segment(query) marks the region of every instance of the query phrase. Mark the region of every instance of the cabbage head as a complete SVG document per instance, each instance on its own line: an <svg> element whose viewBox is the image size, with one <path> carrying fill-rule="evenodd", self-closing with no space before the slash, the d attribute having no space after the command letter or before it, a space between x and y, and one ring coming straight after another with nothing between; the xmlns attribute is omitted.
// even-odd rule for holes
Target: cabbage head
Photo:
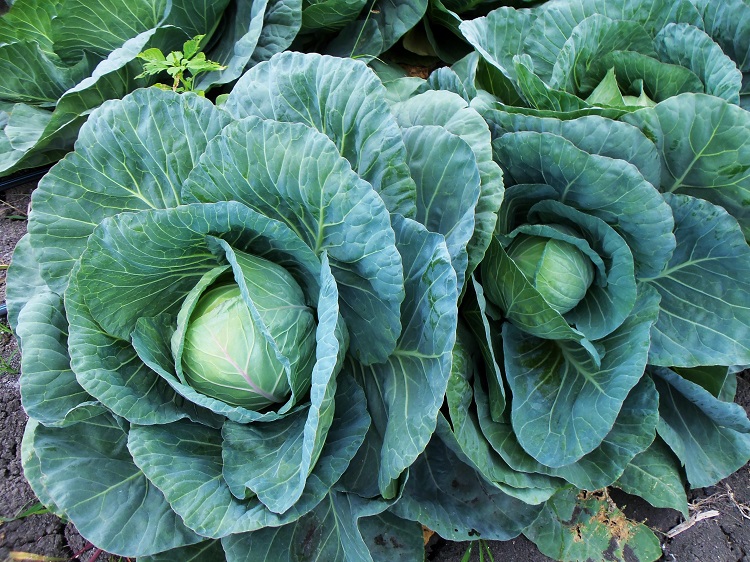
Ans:
<svg viewBox="0 0 750 562"><path fill-rule="evenodd" d="M308 388L314 361L316 323L312 309L306 305L303 292L292 276L283 268L265 259L238 252L238 259L248 297L246 302L239 283L218 281L204 292L197 301L190 299L182 318L187 324L172 341L173 354L182 347L182 365L185 378L193 388L229 404L259 411L275 403L283 403L288 397L295 380L301 379L300 391L304 393ZM288 374L277 352L289 360Z"/></svg>
<svg viewBox="0 0 750 562"><path fill-rule="evenodd" d="M75 149L47 174L34 193L28 233L15 250L8 282L9 316L23 348L22 402L30 417L23 443L24 472L43 503L75 524L84 537L111 553L147 560L353 560L391 559L396 553L416 560L424 549L420 525L386 511L401 495L411 467L433 434L448 380L457 322L458 280L487 247L502 194L501 170L491 159L489 126L463 99L448 93L430 95L421 115L392 111L378 78L360 61L285 52L255 66L241 78L221 108L198 96L148 88L102 104L83 126ZM427 194L458 188L471 195L447 205L431 205ZM465 163L450 176L440 165L451 166L453 155ZM476 222L485 224L480 241L472 240ZM451 134L434 123L453 121Z"/></svg>

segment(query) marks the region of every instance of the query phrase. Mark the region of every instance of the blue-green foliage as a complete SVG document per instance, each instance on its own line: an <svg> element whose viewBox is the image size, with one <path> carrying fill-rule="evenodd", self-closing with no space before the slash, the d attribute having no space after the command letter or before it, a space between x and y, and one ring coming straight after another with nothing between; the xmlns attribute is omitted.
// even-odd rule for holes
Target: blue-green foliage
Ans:
<svg viewBox="0 0 750 562"><path fill-rule="evenodd" d="M180 50L185 41L199 35L205 36L203 46L209 59L224 65L225 69L203 74L195 86L200 90L233 82L248 68L287 48L298 32L301 24L301 0L221 0L214 2L197 2L182 0L95 0L61 0L54 2L38 0L18 0L0 20L0 74L4 75L0 89L0 176L57 161L72 149L80 128L89 113L108 99L120 98L137 88L149 85L153 79L139 77L143 69L138 54L148 49L158 49L164 53Z"/></svg>
<svg viewBox="0 0 750 562"><path fill-rule="evenodd" d="M145 560L416 560L422 553L421 523L452 540L509 539L525 532L546 555L566 560L632 555L643 561L659 557L658 540L642 525L621 526L623 515L593 490L614 486L687 514L686 488L714 484L750 459L750 421L734 400L737 366L750 364L750 116L747 107L750 66L750 9L744 0L552 0L532 8L493 8L496 2L458 0L393 2L332 1L231 3L208 55L228 68L202 77L200 88L237 82L220 107L195 95L147 89L101 105L82 128L76 149L51 170L34 194L28 234L18 245L8 277L9 317L23 348L22 398L31 419L23 443L24 470L41 500L104 549ZM50 160L69 148L19 129L19 119L43 130L63 108L72 119L71 140L83 120L68 100L72 92L114 81L141 49L176 29L159 20L132 39L103 33L81 54L86 34L58 31L31 0L17 3L9 20L26 39L5 40L11 28L0 23L0 55L10 57L29 49L49 92L32 88L10 104L0 101L1 140L22 159L42 138ZM184 360L188 330L204 293L235 282L243 309L284 383L284 397L271 406L204 393ZM440 25L463 37L476 51L422 80L378 60L370 71L362 61L280 51L290 45L368 60L403 40L402 46L453 60L458 50L432 33ZM272 306L272 320L242 272L257 257L281 267L300 290L289 308L307 309L306 336ZM167 2L164 9L184 27L190 12ZM298 373L290 349L310 345ZM17 85L0 83L0 97Z"/></svg>
<svg viewBox="0 0 750 562"><path fill-rule="evenodd" d="M21 395L32 419L24 443L24 464L36 493L101 548L122 555L150 559L246 560L245 544L273 559L327 557L331 560L414 559L422 548L420 527L385 511L402 493L412 464L428 445L446 392L456 331L460 283L484 253L502 195L501 169L491 159L489 126L462 98L446 92L424 94L429 113L415 116L388 105L382 84L362 61L286 52L254 67L240 79L221 110L204 98L151 88L103 104L83 126L77 149L55 166L36 189L27 237L19 244L9 276L9 313L25 351ZM192 360L190 325L205 309L230 303L201 304L201 296L227 284L238 287L230 305L241 306L289 390L273 404L222 399L222 392L202 392ZM250 271L251 265L270 263L296 295L287 305ZM258 366L231 352L233 334L224 329L211 336L236 373ZM313 324L287 321L292 309L307 310ZM385 524L399 549L384 548L379 538ZM483 223L485 235L474 240L475 223Z"/></svg>

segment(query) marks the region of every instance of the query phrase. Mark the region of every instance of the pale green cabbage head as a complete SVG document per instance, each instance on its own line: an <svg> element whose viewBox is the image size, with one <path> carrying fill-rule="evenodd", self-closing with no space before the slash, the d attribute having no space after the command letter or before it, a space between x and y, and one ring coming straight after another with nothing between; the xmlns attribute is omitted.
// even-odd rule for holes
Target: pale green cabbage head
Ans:
<svg viewBox="0 0 750 562"><path fill-rule="evenodd" d="M552 308L563 314L573 309L585 295L594 278L594 268L590 259L574 245L566 241L531 235L520 234L509 247L508 254L524 275L534 286ZM485 268L491 269L494 264L489 262Z"/></svg>
<svg viewBox="0 0 750 562"><path fill-rule="evenodd" d="M314 359L316 325L312 309L306 305L304 294L295 280L284 268L265 259L245 254L240 264L247 289L247 300L242 294L239 284L233 280L220 282L211 287L201 296L192 312L185 335L182 362L185 377L192 387L202 393L230 404L256 410L286 402L291 392L290 378L300 379L302 388L309 388ZM291 367L288 378L284 363L288 360Z"/></svg>

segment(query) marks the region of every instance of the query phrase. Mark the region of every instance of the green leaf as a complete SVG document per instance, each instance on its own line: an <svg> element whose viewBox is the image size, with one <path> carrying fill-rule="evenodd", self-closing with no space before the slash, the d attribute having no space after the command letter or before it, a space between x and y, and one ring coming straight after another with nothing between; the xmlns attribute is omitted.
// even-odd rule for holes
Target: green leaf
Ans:
<svg viewBox="0 0 750 562"><path fill-rule="evenodd" d="M166 501L163 494L149 481L134 463L126 447L127 433L118 420L110 415L102 415L64 428L49 428L39 425L34 429L33 446L39 459L46 490L56 505L60 506L81 533L101 548L126 556L143 556L186 545L197 543L204 539L188 529Z"/></svg>
<svg viewBox="0 0 750 562"><path fill-rule="evenodd" d="M591 108L591 105L587 103L572 93L551 87L533 72L529 55L522 55L514 58L514 62L518 88L526 103L530 106L539 110L544 110L556 112L566 112L579 111Z"/></svg>
<svg viewBox="0 0 750 562"><path fill-rule="evenodd" d="M735 62L740 71L745 75L750 69L750 58L747 54L750 50L750 26L748 26L748 4L742 0L727 0L717 3L710 0L692 0L701 13L706 33L717 43L721 46L722 51Z"/></svg>
<svg viewBox="0 0 750 562"><path fill-rule="evenodd" d="M386 362L365 367L348 360L346 368L365 390L374 430L367 438L376 440L369 447L380 451L374 466L369 467L368 473L377 471L380 494L387 499L395 497L398 479L424 449L434 430L438 411L442 405L450 372L451 356L457 324L457 296L455 274L442 236L428 232L417 222L394 215L393 222L398 247L404 262L406 296L401 311L402 330L396 349Z"/></svg>
<svg viewBox="0 0 750 562"><path fill-rule="evenodd" d="M248 533L230 535L222 540L227 556L227 562L251 562L259 559L266 560L313 562L319 560L335 562L346 562L354 560L365 562L392 560L414 560L423 545L414 541L414 534L404 536L403 529L386 529L380 528L381 537L393 534L400 539L399 546L391 549L381 547L378 558L373 558L368 548L375 538L370 536L372 525L363 523L368 516L376 516L389 506L387 502L365 500L355 495L331 490L314 509L295 522L276 528L268 528ZM384 550L391 558L381 557ZM396 518L387 515L389 522ZM421 541L421 532L417 536Z"/></svg>
<svg viewBox="0 0 750 562"><path fill-rule="evenodd" d="M475 382L475 400L481 428L486 438L491 445L514 470L530 473L542 473L549 477L562 478L580 488L592 490L609 486L620 476L635 456L645 450L653 442L658 416L658 396L653 385L647 377L642 377L636 386L632 389L623 403L612 428L597 447L573 463L556 468L543 465L532 458L520 445L508 417L497 421L489 418L487 393Z"/></svg>
<svg viewBox="0 0 750 562"><path fill-rule="evenodd" d="M66 518L64 513L55 503L47 491L45 486L39 457L34 448L33 440L36 429L40 424L33 418L29 418L26 424L21 442L20 456L24 477L28 482L31 487L34 494L47 509L62 519Z"/></svg>
<svg viewBox="0 0 750 562"><path fill-rule="evenodd" d="M228 126L208 147L198 166L189 177L184 189L184 198L204 202L239 201L262 214L287 224L317 255L324 251L328 251L334 276L338 280L343 315L350 333L352 351L365 363L384 361L393 351L399 331L399 308L403 295L403 275L388 212L382 200L369 184L354 173L328 137L302 124L247 118Z"/></svg>
<svg viewBox="0 0 750 562"><path fill-rule="evenodd" d="M221 401L207 396L197 391L179 379L175 372L175 361L169 345L177 322L173 316L166 314L155 317L143 317L139 319L132 336L133 347L145 364L169 384L178 396L177 400L184 400L182 407L183 415L178 419L186 417L213 428L220 428L225 421L224 417L237 423L245 424L257 421L270 421L279 419L280 415L273 410L260 413L240 407L232 406ZM203 415L192 414L188 416L183 414L191 410L195 410ZM244 497L245 490L237 491L237 495ZM151 406L148 401L144 400L146 409ZM214 415L206 414L211 411ZM134 386L131 382L129 386Z"/></svg>
<svg viewBox="0 0 750 562"><path fill-rule="evenodd" d="M220 541L214 540L207 540L196 544L178 548L167 551L151 556L139 557L137 562L172 562L175 560L182 562L226 562L225 554Z"/></svg>
<svg viewBox="0 0 750 562"><path fill-rule="evenodd" d="M349 161L353 170L372 185L385 201L389 211L413 217L415 211L415 188L406 163L406 152L397 123L391 114L384 88L374 73L361 62L312 54L285 53L248 71L233 89L224 108L237 119L253 115L266 119L304 124L329 136L337 146L340 154Z"/></svg>
<svg viewBox="0 0 750 562"><path fill-rule="evenodd" d="M504 412L508 403L505 390L504 377L499 366L502 361L500 332L498 324L490 322L489 318L499 319L501 314L492 303L487 301L482 286L477 282L476 277L472 277L472 292L467 292L467 297L462 301L461 315L465 320L467 326L473 334L478 345L484 361L485 381L487 385L491 403L490 408L492 419L499 420Z"/></svg>
<svg viewBox="0 0 750 562"><path fill-rule="evenodd" d="M664 194L666 201L673 208L677 247L666 269L646 283L661 294L660 315L652 330L652 345L649 354L649 363L664 366L732 365L749 363L750 359L750 311L747 300L750 289L750 250L737 224L725 210L706 201L685 195Z"/></svg>
<svg viewBox="0 0 750 562"><path fill-rule="evenodd" d="M144 68L136 56L145 50L158 47L164 52L181 47L186 33L192 35L214 28L219 15L226 5L224 0L206 5L187 2L156 2L140 0L124 9L121 0L103 0L94 4L75 0L66 1L66 10L56 15L52 11L45 16L25 21L19 26L34 42L38 41L43 51L41 59L29 57L28 65L46 64L42 59L49 57L57 58L47 46L53 44L63 60L71 65L74 81L66 86L53 100L54 112L48 112L48 122L41 126L37 122L33 126L25 125L39 140L27 150L7 153L0 133L0 174L4 175L19 169L37 166L58 160L72 149L78 131L90 112L108 99L120 98L149 82L136 78ZM32 94L39 84L57 84L54 80L49 81L27 74ZM48 32L44 29L51 15L55 15L55 26ZM32 23L37 27L37 31L28 31ZM21 44L16 42L9 48L14 49ZM41 38L47 32L49 39Z"/></svg>
<svg viewBox="0 0 750 562"><path fill-rule="evenodd" d="M723 207L739 221L746 238L750 237L750 123L750 113L717 97L698 94L683 94L669 99L652 108L642 109L622 119L638 127L657 144L662 161L661 191L681 193L704 199Z"/></svg>
<svg viewBox="0 0 750 562"><path fill-rule="evenodd" d="M185 58L189 60L194 58L193 57L199 53L200 45L206 34L200 34L185 42L182 50ZM203 54L204 59L206 54Z"/></svg>
<svg viewBox="0 0 750 562"><path fill-rule="evenodd" d="M403 519L418 521L443 537L451 541L470 540L477 536L491 540L508 540L514 538L537 517L542 506L531 506L497 489L470 466L462 462L456 454L448 448L439 435L448 430L444 418L429 445L410 470L410 476L405 486L403 496L390 510Z"/></svg>
<svg viewBox="0 0 750 562"><path fill-rule="evenodd" d="M512 243L512 237L518 234L554 236L556 231L549 225L566 227L577 234L567 240L589 256L592 262L598 264L594 280L579 303L564 315L565 322L592 341L602 338L618 327L630 313L636 298L636 287L631 250L615 230L602 220L549 198L549 188L518 185L508 189L504 208L499 217L497 230L501 233L511 231L509 236L503 238L505 244ZM535 315L554 318L551 308L545 301L536 306L529 306L522 302L518 304L518 316L524 315L526 320L536 321ZM530 284L524 290L535 299L544 299ZM510 290L511 297L515 295L515 291ZM547 337L541 331L539 337Z"/></svg>
<svg viewBox="0 0 750 562"><path fill-rule="evenodd" d="M84 58L75 65L67 66L55 54L44 52L38 44L28 41L0 44L0 70L5 78L0 86L0 97L3 101L20 102L52 107L64 93L86 77L92 66L89 58ZM19 72L18 61L24 61L24 72Z"/></svg>
<svg viewBox="0 0 750 562"><path fill-rule="evenodd" d="M39 264L34 251L29 242L30 237L27 232L18 242L13 252L11 262L6 275L6 303L8 308L7 319L12 329L16 330L18 325L18 315L34 294L49 292L49 288L41 277L39 270Z"/></svg>
<svg viewBox="0 0 750 562"><path fill-rule="evenodd" d="M64 313L62 298L51 292L44 292L33 295L19 315L16 335L27 351L22 355L22 376L20 380L22 403L27 414L47 426L62 426L101 414L104 409L79 385L71 368L68 353L68 323Z"/></svg>
<svg viewBox="0 0 750 562"><path fill-rule="evenodd" d="M589 91L584 82L593 80L597 82L603 77L603 73L598 76L590 76L592 64L614 51L633 51L646 55L655 55L652 38L639 23L631 21L614 20L602 15L596 14L586 18L573 29L557 57L549 83L551 87L578 95L588 95Z"/></svg>
<svg viewBox="0 0 750 562"><path fill-rule="evenodd" d="M679 462L670 449L661 438L657 437L650 447L636 456L625 469L623 473L614 485L629 494L641 497L655 507L676 509L682 513L684 517L688 518L688 503Z"/></svg>
<svg viewBox="0 0 750 562"><path fill-rule="evenodd" d="M656 189L643 178L632 165L626 162L584 152L576 147L569 141L548 133L519 132L504 135L492 143L497 157L506 169L508 182L523 184L546 184L557 190L559 201L608 223L625 239L633 254L636 270L636 277L654 275L663 269L674 249L673 221L670 209Z"/></svg>
<svg viewBox="0 0 750 562"><path fill-rule="evenodd" d="M660 541L645 524L630 520L606 497L602 498L596 495L589 495L584 492L560 513L558 506L552 503L524 533L530 539L537 545L542 553L561 561L598 560L605 560L610 557L615 560L631 560L635 562L653 562L662 557Z"/></svg>
<svg viewBox="0 0 750 562"><path fill-rule="evenodd" d="M616 77L614 67L608 70L604 78L599 82L585 101L590 104L595 105L599 105L619 107L625 107L627 104L620 90Z"/></svg>
<svg viewBox="0 0 750 562"><path fill-rule="evenodd" d="M59 13L59 4L34 1L15 2L12 12L5 13L0 21L0 43L11 43L18 40L27 39L37 43L47 52L53 52L52 27L52 21Z"/></svg>
<svg viewBox="0 0 750 562"><path fill-rule="evenodd" d="M422 525L417 522L404 520L389 512L385 511L377 514L359 519L359 529L372 557L374 562L411 562L421 559L425 553L424 535Z"/></svg>
<svg viewBox="0 0 750 562"><path fill-rule="evenodd" d="M138 54L138 58L142 59L147 62L155 63L160 62L165 62L166 59L160 48L153 47L146 50Z"/></svg>
<svg viewBox="0 0 750 562"><path fill-rule="evenodd" d="M645 367L649 344L649 332L658 312L658 299L652 294L640 295L630 316L616 331L596 343L603 349L601 367L597 367L583 350L567 342L532 338L508 322L503 327L506 378L513 394L511 419L519 443L533 457L542 464L551 467L561 467L576 461L600 445L612 428L627 396L641 377Z"/></svg>
<svg viewBox="0 0 750 562"><path fill-rule="evenodd" d="M669 24L663 28L655 38L655 46L661 60L674 64L678 64L691 70L699 77L705 86L705 93L719 97L735 104L739 104L740 92L742 85L742 74L734 63L704 31L696 27L685 24Z"/></svg>
<svg viewBox="0 0 750 562"><path fill-rule="evenodd" d="M302 0L258 0L251 2L232 2L223 15L223 29L207 53L209 59L217 62L226 68L214 69L199 78L194 88L205 90L216 85L227 84L236 80L249 68L261 61L267 60L274 54L287 49L300 28Z"/></svg>
<svg viewBox="0 0 750 562"><path fill-rule="evenodd" d="M164 21L171 11L164 0L160 0L154 3L143 0L136 0L126 9L122 9L121 3L116 0L100 0L94 3L87 3L82 0L67 0L54 21L52 28L52 37L56 50L64 61L71 65L86 52L93 53L100 59L105 57L135 35L154 28Z"/></svg>
<svg viewBox="0 0 750 562"><path fill-rule="evenodd" d="M471 274L484 256L496 224L498 210L503 198L503 181L501 168L492 160L491 139L487 125L476 111L468 107L465 101L446 92L425 92L395 107L394 112L401 126L406 127L438 125L467 142L473 152L479 172L480 192L474 215L474 232L467 246L468 260L467 276ZM464 284L459 276L459 288ZM411 159L410 166L414 165Z"/></svg>
<svg viewBox="0 0 750 562"><path fill-rule="evenodd" d="M262 29L249 64L254 65L260 62L268 60L274 55L283 51L288 50L300 31L302 0L270 0L264 13Z"/></svg>
<svg viewBox="0 0 750 562"><path fill-rule="evenodd" d="M650 106L654 104L654 100L658 102L685 92L704 92L704 86L699 77L689 69L677 64L670 64L649 56L634 51L615 51L596 61L596 67L585 81L589 87L593 87L592 81L597 79L603 74L605 69L612 70L616 78L618 87L623 93L631 95L622 100L624 105L628 106L623 114L634 110L639 106ZM637 95L639 99L632 99ZM591 103L591 99L586 100Z"/></svg>
<svg viewBox="0 0 750 562"><path fill-rule="evenodd" d="M656 188L660 185L661 173L661 161L655 145L636 127L617 121L594 115L570 119L563 119L522 114L496 109L490 109L481 114L488 122L495 138L511 132L526 131L547 132L563 137L585 152L626 161L636 166L643 177Z"/></svg>
<svg viewBox="0 0 750 562"><path fill-rule="evenodd" d="M153 89L145 89L136 92L119 103L108 104L95 113L81 132L77 151L69 156L44 177L35 193L34 209L29 227L31 244L44 249L39 258L43 277L58 291L64 289L74 261L80 257L88 237L104 218L125 211L176 206L180 202L179 189L210 139L220 131L229 119L208 101L192 95L182 96Z"/></svg>
<svg viewBox="0 0 750 562"><path fill-rule="evenodd" d="M496 443L484 428L480 427L481 417L489 414L487 394L483 389L480 380L483 371L475 366L467 344L472 340L462 329L459 329L457 342L453 352L453 362L451 375L446 393L446 401L448 406L450 427L455 438L454 452L460 453L464 456L463 461L470 465L486 479L494 484L502 491L534 505L542 503L551 497L562 484L560 480L542 475L519 470L517 466L510 466L491 445ZM476 409L472 407L476 402Z"/></svg>
<svg viewBox="0 0 750 562"><path fill-rule="evenodd" d="M502 88L510 91L514 90L512 84L517 81L514 57L523 53L527 42L536 19L536 12L522 11L506 7L500 7L492 11L487 16L464 21L460 25L460 30L464 37L481 55L486 61L500 72L496 79L509 83Z"/></svg>
<svg viewBox="0 0 750 562"><path fill-rule="evenodd" d="M367 61L378 56L390 48L422 19L427 11L428 0L408 0L397 2L386 0L375 0L362 11L359 18L343 28L336 38L327 45L326 52L332 55L342 57L359 58Z"/></svg>
<svg viewBox="0 0 750 562"><path fill-rule="evenodd" d="M417 211L416 220L422 224L431 232L442 234L451 257L451 262L457 277L457 289L461 293L467 272L468 262L467 245L475 230L475 210L480 194L480 179L474 154L468 144L459 137L438 126L413 126L403 130L404 140L408 154L408 163L417 187Z"/></svg>
<svg viewBox="0 0 750 562"><path fill-rule="evenodd" d="M233 496L223 477L223 439L217 430L184 421L155 426L132 426L129 436L128 446L136 462L165 495L173 508L190 528L208 538L218 538L268 527L277 527L296 520L320 503L344 471L362 442L369 420L361 390L350 379L341 379L337 389L335 415L319 458L307 480L303 494L295 504L282 515L272 513L256 498L241 500Z"/></svg>
<svg viewBox="0 0 750 562"><path fill-rule="evenodd" d="M658 432L684 466L688 481L693 488L710 486L742 467L750 458L750 422L744 409L737 404L719 401L703 388L681 377L669 369L655 367L650 370L660 396L659 410L661 418L657 427Z"/></svg>
<svg viewBox="0 0 750 562"><path fill-rule="evenodd" d="M428 78L420 87L416 93L423 93L427 91L446 91L454 93L458 95L468 103L477 95L476 89L474 86L474 80L466 79L466 81L451 68L445 67L441 67L431 72Z"/></svg>
<svg viewBox="0 0 750 562"><path fill-rule="evenodd" d="M567 41L574 33L578 25L590 16L601 15L611 19L639 23L652 37L669 22L686 23L698 26L702 23L701 17L697 10L689 0L667 1L663 0L647 3L641 1L581 0L572 0L543 6L538 11L539 15L536 24L529 34L527 51L532 57L535 72L545 80L551 75L559 53L563 50ZM544 41L534 40L538 37L545 37Z"/></svg>
<svg viewBox="0 0 750 562"><path fill-rule="evenodd" d="M702 367L684 368L674 367L673 370L684 378L702 387L707 390L714 396L720 400L728 402L734 401L737 390L737 372L732 367L718 366L700 366ZM743 370L740 366L739 370Z"/></svg>
<svg viewBox="0 0 750 562"><path fill-rule="evenodd" d="M364 0L324 0L305 4L302 10L302 25L301 34L309 34L338 31L351 22L354 21L368 2Z"/></svg>

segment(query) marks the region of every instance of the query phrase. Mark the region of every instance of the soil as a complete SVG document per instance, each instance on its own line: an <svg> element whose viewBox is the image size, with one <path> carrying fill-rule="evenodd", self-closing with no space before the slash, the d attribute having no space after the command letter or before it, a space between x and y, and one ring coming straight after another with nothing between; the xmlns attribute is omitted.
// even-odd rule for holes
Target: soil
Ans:
<svg viewBox="0 0 750 562"><path fill-rule="evenodd" d="M611 497L632 519L646 522L662 540L663 562L750 562L750 506L750 463L714 487L691 491L689 497L694 513L717 511L717 516L699 521L673 538L667 538L666 533L684 521L681 514L673 510L653 508L641 499L612 489ZM37 501L22 474L20 458L20 443L27 417L21 405L19 391L20 355L17 345L4 320L0 318L0 517L13 519L24 509ZM39 554L59 560L76 560L105 562L119 559L93 550L70 523L66 524L50 514L40 514L0 523L0 560L44 560ZM9 263L14 246L26 230L25 216L33 184L0 194L0 302L5 301L5 266ZM531 542L522 536L514 540L504 542L488 541L495 562L544 562L553 560L541 554ZM427 545L426 560L433 562L460 562L470 543L449 543L434 535ZM750 371L739 376L737 400L750 414ZM478 550L475 546L470 561L479 561ZM20 553L32 553L25 559Z"/></svg>

